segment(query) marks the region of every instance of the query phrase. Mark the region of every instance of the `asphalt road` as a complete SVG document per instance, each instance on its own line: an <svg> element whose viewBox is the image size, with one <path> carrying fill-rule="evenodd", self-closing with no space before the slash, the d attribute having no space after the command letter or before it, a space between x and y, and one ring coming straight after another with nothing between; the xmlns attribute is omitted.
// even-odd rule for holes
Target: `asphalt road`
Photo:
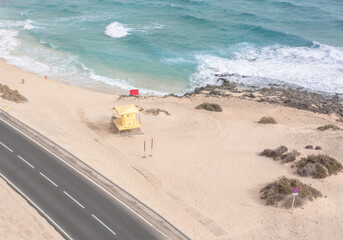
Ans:
<svg viewBox="0 0 343 240"><path fill-rule="evenodd" d="M34 142L0 120L0 172L3 177L14 185L47 215L58 229L63 232L66 238L86 240L86 239L97 240L107 239L140 240L166 239L166 237L128 208L62 161Z"/></svg>

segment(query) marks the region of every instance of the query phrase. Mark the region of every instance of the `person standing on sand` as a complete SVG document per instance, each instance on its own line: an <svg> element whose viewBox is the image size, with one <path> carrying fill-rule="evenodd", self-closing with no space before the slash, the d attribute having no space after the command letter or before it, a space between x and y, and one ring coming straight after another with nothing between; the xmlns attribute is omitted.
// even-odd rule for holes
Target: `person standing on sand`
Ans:
<svg viewBox="0 0 343 240"><path fill-rule="evenodd" d="M22 77L22 84L24 84L24 80L25 81Z"/></svg>
<svg viewBox="0 0 343 240"><path fill-rule="evenodd" d="M46 74L45 77L46 81L48 78Z"/></svg>

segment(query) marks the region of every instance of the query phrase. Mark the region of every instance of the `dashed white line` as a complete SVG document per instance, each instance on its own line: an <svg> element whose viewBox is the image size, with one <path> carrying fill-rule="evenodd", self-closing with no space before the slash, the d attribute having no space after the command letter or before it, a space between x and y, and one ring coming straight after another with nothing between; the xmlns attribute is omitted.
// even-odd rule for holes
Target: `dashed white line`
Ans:
<svg viewBox="0 0 343 240"><path fill-rule="evenodd" d="M18 158L19 158L32 168L36 168L35 167L24 159L19 155L18 154Z"/></svg>
<svg viewBox="0 0 343 240"><path fill-rule="evenodd" d="M110 196L119 202L137 216L157 231L168 239L171 240L171 238L170 238L156 227L146 219L137 212L130 207L129 206L114 195L100 185L89 177L76 168L60 157L35 140L8 122L1 118L0 119L0 120L14 129L19 132L24 136L26 137L51 154L74 170L87 179L105 192Z"/></svg>
<svg viewBox="0 0 343 240"><path fill-rule="evenodd" d="M66 192L64 190L64 193L76 203L80 206L80 207L85 208L85 207L70 195Z"/></svg>
<svg viewBox="0 0 343 240"><path fill-rule="evenodd" d="M13 152L13 150L11 149L3 143L1 141L0 144L11 152Z"/></svg>
<svg viewBox="0 0 343 240"><path fill-rule="evenodd" d="M40 171L40 175L41 175L56 187L58 187L58 185L45 175L41 172Z"/></svg>
<svg viewBox="0 0 343 240"><path fill-rule="evenodd" d="M2 174L0 172L0 176L4 179L18 192L28 201L40 212L54 225L65 235L68 239L73 240L57 223L53 220L41 209L28 197L17 187L8 179Z"/></svg>
<svg viewBox="0 0 343 240"><path fill-rule="evenodd" d="M105 224L98 218L93 214L92 213L92 217L93 217L100 223L109 230L109 231L115 235L117 234Z"/></svg>

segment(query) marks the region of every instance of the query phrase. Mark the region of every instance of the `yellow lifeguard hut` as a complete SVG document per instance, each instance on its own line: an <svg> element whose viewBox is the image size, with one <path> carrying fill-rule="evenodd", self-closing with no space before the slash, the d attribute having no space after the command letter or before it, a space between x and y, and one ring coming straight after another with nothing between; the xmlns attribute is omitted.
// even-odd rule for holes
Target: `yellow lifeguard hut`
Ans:
<svg viewBox="0 0 343 240"><path fill-rule="evenodd" d="M140 124L138 120L136 118L136 113L140 112L139 111L137 107L132 104L130 105L115 106L113 110L113 115L115 118L113 122L119 131L128 130L139 128L140 128Z"/></svg>

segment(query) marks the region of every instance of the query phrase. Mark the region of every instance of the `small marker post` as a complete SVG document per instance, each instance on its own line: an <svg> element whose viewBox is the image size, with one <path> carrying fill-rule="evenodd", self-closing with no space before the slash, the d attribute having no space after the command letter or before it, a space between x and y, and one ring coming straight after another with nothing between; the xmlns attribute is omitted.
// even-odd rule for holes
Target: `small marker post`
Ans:
<svg viewBox="0 0 343 240"><path fill-rule="evenodd" d="M9 115L9 106L6 106L6 111Z"/></svg>
<svg viewBox="0 0 343 240"><path fill-rule="evenodd" d="M146 158L146 141L144 141L144 153L143 158Z"/></svg>
<svg viewBox="0 0 343 240"><path fill-rule="evenodd" d="M151 152L150 157L152 157L153 145L153 137L151 140Z"/></svg>
<svg viewBox="0 0 343 240"><path fill-rule="evenodd" d="M293 194L292 192L293 197L292 206L292 211L294 206L295 200L295 198L298 194L299 190L300 189L296 187L296 188L293 189Z"/></svg>

